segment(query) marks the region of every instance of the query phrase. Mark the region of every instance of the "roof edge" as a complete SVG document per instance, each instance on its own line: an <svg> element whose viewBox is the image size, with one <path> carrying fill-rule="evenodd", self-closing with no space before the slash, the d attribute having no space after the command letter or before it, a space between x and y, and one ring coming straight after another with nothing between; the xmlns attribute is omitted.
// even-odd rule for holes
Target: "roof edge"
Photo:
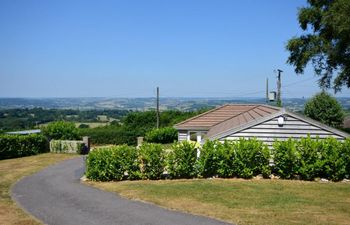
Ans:
<svg viewBox="0 0 350 225"><path fill-rule="evenodd" d="M340 136L344 138L349 138L350 134L347 133L339 130L335 128L331 127L320 122L304 116L300 115L299 115L284 108L280 108L281 110L275 113L265 117L263 117L257 120L252 121L249 123L224 131L210 137L208 137L210 140L223 138L224 137L230 134L238 132L269 120L281 115L287 114L300 120L308 123L315 126Z"/></svg>
<svg viewBox="0 0 350 225"><path fill-rule="evenodd" d="M256 120L254 120L250 122L237 127L235 127L219 133L208 138L211 140L214 139L219 139L228 135L228 134L235 133L242 130L246 129L255 125L266 121L274 118L280 115L282 115L286 112L284 108L278 108L281 109L277 112L273 114L269 115L265 117L262 117Z"/></svg>

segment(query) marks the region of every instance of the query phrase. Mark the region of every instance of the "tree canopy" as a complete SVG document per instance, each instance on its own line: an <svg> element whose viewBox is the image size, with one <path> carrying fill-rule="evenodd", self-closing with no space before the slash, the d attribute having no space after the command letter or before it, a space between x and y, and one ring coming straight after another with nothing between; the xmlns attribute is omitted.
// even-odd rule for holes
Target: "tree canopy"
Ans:
<svg viewBox="0 0 350 225"><path fill-rule="evenodd" d="M298 18L300 26L304 32L301 36L290 39L287 44L286 48L290 53L287 62L293 65L297 74L302 74L309 62L313 65L316 75L320 76L319 85L323 88L334 88L335 92L340 91L343 86L350 87L350 0L308 0L308 6L299 9Z"/></svg>
<svg viewBox="0 0 350 225"><path fill-rule="evenodd" d="M305 115L306 115L311 118L319 121L330 126L337 127L338 127L342 124L345 115L341 105L340 104L336 99L329 94L323 91L323 92L317 94L306 103L304 111Z"/></svg>

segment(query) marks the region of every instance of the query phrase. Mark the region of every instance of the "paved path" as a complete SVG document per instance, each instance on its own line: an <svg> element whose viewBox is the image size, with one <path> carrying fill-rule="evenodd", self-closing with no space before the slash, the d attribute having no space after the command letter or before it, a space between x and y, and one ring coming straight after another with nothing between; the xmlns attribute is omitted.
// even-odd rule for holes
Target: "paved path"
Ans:
<svg viewBox="0 0 350 225"><path fill-rule="evenodd" d="M114 224L123 225L209 225L228 225L222 222L207 218L164 209L151 204L128 200L120 197L115 194L106 192L81 184L79 180L84 171L84 159L82 157L69 160L47 168L40 172L28 177L26 177L15 184L12 190L12 196L23 208L46 224L53 225L110 225Z"/></svg>

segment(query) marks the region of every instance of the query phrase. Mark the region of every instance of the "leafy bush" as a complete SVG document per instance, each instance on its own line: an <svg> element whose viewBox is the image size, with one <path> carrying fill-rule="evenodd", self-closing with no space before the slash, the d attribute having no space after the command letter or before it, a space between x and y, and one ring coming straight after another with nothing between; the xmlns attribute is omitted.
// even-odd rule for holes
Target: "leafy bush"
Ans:
<svg viewBox="0 0 350 225"><path fill-rule="evenodd" d="M43 134L47 136L49 139L62 140L73 140L80 139L79 135L78 130L73 122L59 121L55 121L57 122L52 122L42 129Z"/></svg>
<svg viewBox="0 0 350 225"><path fill-rule="evenodd" d="M202 147L200 151L200 156L197 161L198 165L199 174L204 177L211 177L215 176L219 174L219 170L223 163L223 154L225 150L223 150L223 145L218 141L207 141Z"/></svg>
<svg viewBox="0 0 350 225"><path fill-rule="evenodd" d="M321 147L320 151L321 157L320 162L321 160L320 171L319 176L330 180L337 181L344 179L347 173L346 169L346 165L347 163L346 158L350 159L349 158L350 155L346 156L347 154L346 149L344 148L342 143L338 141L334 138L330 138L326 139L321 142Z"/></svg>
<svg viewBox="0 0 350 225"><path fill-rule="evenodd" d="M262 142L255 139L244 139L242 138L234 143L234 150L235 154L234 159L234 172L236 176L244 178L250 178L256 175L261 174L265 177L267 177L271 174L271 170L269 164L270 152L267 146Z"/></svg>
<svg viewBox="0 0 350 225"><path fill-rule="evenodd" d="M49 148L47 139L43 135L39 134L23 135L9 135L3 134L5 135L0 135L0 159L5 159L21 157L25 156L34 155L41 153L48 152Z"/></svg>
<svg viewBox="0 0 350 225"><path fill-rule="evenodd" d="M298 150L297 141L294 139L289 138L287 141L278 141L276 140L273 145L273 149L274 169L274 173L284 179L289 179L293 178L294 175L298 175L299 174L300 162L300 154Z"/></svg>
<svg viewBox="0 0 350 225"><path fill-rule="evenodd" d="M104 148L90 152L87 158L86 165L86 176L90 179L100 181L120 180L124 179L126 174L128 174L129 179L137 179L140 177L140 173L138 164L137 159L137 151L135 147L125 146L125 145L119 146Z"/></svg>
<svg viewBox="0 0 350 225"><path fill-rule="evenodd" d="M317 94L310 99L305 105L305 107L304 114L313 119L317 120L330 126L337 127L338 127L343 123L344 117L345 115L341 105L336 99L326 92L322 92Z"/></svg>
<svg viewBox="0 0 350 225"><path fill-rule="evenodd" d="M80 136L89 136L91 141L91 144L97 145L108 144L120 145L124 144L131 145L136 145L136 138L141 135L136 131L134 130L129 130L122 127L116 126L104 126L106 127L101 127L86 129L79 129L79 132Z"/></svg>
<svg viewBox="0 0 350 225"><path fill-rule="evenodd" d="M302 138L298 143L298 149L300 156L300 161L299 174L303 180L313 180L314 178L319 176L322 165L321 156L321 146L322 142L318 140L319 139L313 140L310 136L306 138Z"/></svg>
<svg viewBox="0 0 350 225"><path fill-rule="evenodd" d="M197 148L199 147L197 143L196 142L184 141L185 142L175 143L172 150L169 154L167 160L168 169L168 173L171 178L192 178L197 176L196 162L197 156Z"/></svg>
<svg viewBox="0 0 350 225"><path fill-rule="evenodd" d="M282 178L291 179L297 176L304 180L312 180L317 177L324 178L331 180L336 181L349 177L350 145L350 141L347 140L342 143L334 138L320 139L312 139L308 136L307 138L303 138L299 141L291 139L287 141L278 141L274 143L274 172Z"/></svg>
<svg viewBox="0 0 350 225"><path fill-rule="evenodd" d="M144 179L160 179L162 174L163 174L165 165L165 153L161 145L159 144L152 144L144 143L144 144L140 146L138 153L138 159L140 164L142 177Z"/></svg>
<svg viewBox="0 0 350 225"><path fill-rule="evenodd" d="M165 128L154 129L150 131L145 134L145 139L147 142L156 143L160 143L164 144L168 143L172 143L177 140L177 133L178 133L176 129L171 127L163 127Z"/></svg>

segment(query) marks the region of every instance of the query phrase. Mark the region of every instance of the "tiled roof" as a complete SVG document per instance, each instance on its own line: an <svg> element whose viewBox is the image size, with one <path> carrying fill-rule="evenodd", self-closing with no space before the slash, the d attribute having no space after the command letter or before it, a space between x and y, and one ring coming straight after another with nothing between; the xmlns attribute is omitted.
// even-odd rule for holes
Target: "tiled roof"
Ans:
<svg viewBox="0 0 350 225"><path fill-rule="evenodd" d="M230 129L241 126L248 123L276 113L282 109L266 105L253 105L233 104L231 105L224 105L215 109L191 118L187 120L175 125L175 128L179 129L199 129L208 130L208 137L212 136Z"/></svg>

